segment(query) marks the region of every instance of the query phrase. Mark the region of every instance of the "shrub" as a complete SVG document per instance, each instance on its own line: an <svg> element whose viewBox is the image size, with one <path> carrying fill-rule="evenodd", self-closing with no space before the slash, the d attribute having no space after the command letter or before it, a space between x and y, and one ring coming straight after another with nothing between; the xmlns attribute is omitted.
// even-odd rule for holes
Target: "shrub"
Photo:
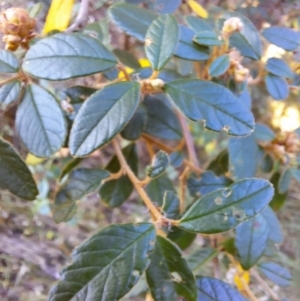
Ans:
<svg viewBox="0 0 300 301"><path fill-rule="evenodd" d="M258 104L251 101L257 91L265 98L293 103L299 94L296 58L300 42L300 33L288 27L274 26L259 30L242 12L211 9L209 13L194 0L180 1L127 1L114 4L107 9L108 18L120 38L117 49L109 44L109 33L106 20L87 24L80 10L77 21L68 29L55 14L60 12L54 7L60 1L53 1L47 20L43 37L34 31L35 21L24 9L12 8L1 13L0 23L6 50L0 50L0 72L6 75L0 83L0 102L8 108L17 104L15 123L16 132L29 153L40 158L50 158L63 147L68 147L70 155L68 162L57 179L57 192L52 204L53 219L57 222L68 222L76 212L76 202L97 190L102 201L110 207L119 207L135 191L148 209L148 214L129 224L114 224L94 234L74 251L71 264L64 269L60 280L50 292L49 301L87 300L120 300L145 274L149 300L235 300L256 299L249 286L249 271L254 279L263 282L272 298L279 301L277 296L256 271L280 286L288 285L291 279L289 271L268 259L268 255L283 239L279 222L273 210L278 210L284 202L292 178L300 182L299 161L299 140L297 130L285 132L264 123L256 123L253 112L259 110L267 101ZM0 139L0 186L23 200L35 200L38 194L36 183L30 170L10 142ZM205 167L199 164L199 149L193 142L213 134L209 131L220 132L226 147ZM80 163L97 150L106 147L114 150L108 165L95 168L78 167ZM217 277L224 279L221 272L234 270L235 289ZM266 55L271 44L286 50L281 57ZM200 269L206 261L212 261L213 270L205 275ZM142 160L136 146L146 144L148 155ZM73 1L65 1L65 14L70 16ZM74 79L83 77L87 85L77 85ZM203 240L202 246L194 242L198 233ZM140 64L146 58L149 65L144 67ZM170 171L175 171L176 177L170 178ZM125 47L121 47L121 39L125 39ZM127 47L131 42L136 47Z"/></svg>

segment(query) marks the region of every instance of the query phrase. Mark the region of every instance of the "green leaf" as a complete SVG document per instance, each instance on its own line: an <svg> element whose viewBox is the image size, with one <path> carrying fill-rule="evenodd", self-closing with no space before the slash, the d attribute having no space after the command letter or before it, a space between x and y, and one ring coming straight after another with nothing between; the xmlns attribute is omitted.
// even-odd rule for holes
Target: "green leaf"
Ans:
<svg viewBox="0 0 300 301"><path fill-rule="evenodd" d="M157 236L157 238L154 251L151 256L151 262L146 271L146 276L152 297L156 301L163 301L178 300L180 296L189 301L195 301L197 298L197 291L194 277L186 261L177 247L167 239Z"/></svg>
<svg viewBox="0 0 300 301"><path fill-rule="evenodd" d="M271 43L288 51L292 51L296 49L300 46L300 34L292 29L286 27L276 26L271 26L273 27L266 28L262 33L263 36Z"/></svg>
<svg viewBox="0 0 300 301"><path fill-rule="evenodd" d="M281 173L277 172L273 174L270 180L270 181L273 185L275 189L275 193L273 198L270 204L270 207L275 211L279 210L284 204L286 200L287 196L287 193L280 193L279 188L279 184L280 174Z"/></svg>
<svg viewBox="0 0 300 301"><path fill-rule="evenodd" d="M287 192L289 187L292 179L292 174L290 169L288 168L281 173L278 184L278 190L280 194L288 193Z"/></svg>
<svg viewBox="0 0 300 301"><path fill-rule="evenodd" d="M115 49L113 52L123 65L128 66L128 67L133 69L137 69L141 68L141 66L138 60L133 54L128 51L119 49Z"/></svg>
<svg viewBox="0 0 300 301"><path fill-rule="evenodd" d="M226 173L229 169L229 155L227 150L226 149L222 151L209 163L207 169L212 171L217 175L221 175Z"/></svg>
<svg viewBox="0 0 300 301"><path fill-rule="evenodd" d="M204 277L198 276L200 277L196 277L196 283L198 291L198 297L197 301L246 301L246 300L238 291L234 289L228 284L220 280L214 278L208 277Z"/></svg>
<svg viewBox="0 0 300 301"><path fill-rule="evenodd" d="M26 54L24 59L23 68L24 71L34 77L55 81L84 76L104 71L114 67L117 63L117 61L113 54L99 42L95 39L86 35L77 33L60 33L55 35L42 39L30 48Z"/></svg>
<svg viewBox="0 0 300 301"><path fill-rule="evenodd" d="M131 289L146 269L150 263L149 254L154 249L156 231L153 225L149 223L141 223L137 224L132 224L112 225L102 230L95 234L77 248L73 254L73 263L63 270L61 279L58 284L51 289L48 301L92 300L113 301L117 301Z"/></svg>
<svg viewBox="0 0 300 301"><path fill-rule="evenodd" d="M0 188L6 189L12 193L20 198L27 200L34 200L38 194L38 190L35 182L27 166L15 150L9 143L4 140L0 139Z"/></svg>
<svg viewBox="0 0 300 301"><path fill-rule="evenodd" d="M283 61L282 59L276 58L269 58L267 62L265 67L267 71L273 74L279 76L293 79L294 75L293 71L291 69L288 64Z"/></svg>
<svg viewBox="0 0 300 301"><path fill-rule="evenodd" d="M176 219L179 217L180 213L180 201L177 195L172 191L165 191L163 200L162 209L161 209L165 216L170 219Z"/></svg>
<svg viewBox="0 0 300 301"><path fill-rule="evenodd" d="M217 250L210 247L204 247L206 248L202 248L196 251L189 256L188 255L187 261L190 267L193 271L197 270L197 269L213 258L218 255L218 251Z"/></svg>
<svg viewBox="0 0 300 301"><path fill-rule="evenodd" d="M165 172L166 168L169 166L170 162L169 156L165 152L160 150L160 151L156 153L152 160L152 161L151 165L147 167L147 175L152 178L158 177L160 175L164 172Z"/></svg>
<svg viewBox="0 0 300 301"><path fill-rule="evenodd" d="M172 56L177 47L179 36L179 28L176 20L173 16L167 15L161 15L154 20L150 25L147 31L145 38L145 51L146 55L152 66L153 70L161 70L166 64Z"/></svg>
<svg viewBox="0 0 300 301"><path fill-rule="evenodd" d="M254 177L258 168L260 162L261 156L254 134L248 135L250 136L239 138L230 138L228 147L229 153L230 166L230 170L232 174L235 179L239 179L251 177Z"/></svg>
<svg viewBox="0 0 300 301"><path fill-rule="evenodd" d="M127 175L124 175L119 178L106 182L100 187L99 194L102 201L106 204L111 207L117 207L124 203L128 198L131 194L133 190L133 185ZM136 151L135 143L130 144L122 150L124 156L128 164L135 174L138 172L138 159ZM108 170L112 173L118 173L121 167L119 162L117 156L114 156L111 160L106 168Z"/></svg>
<svg viewBox="0 0 300 301"><path fill-rule="evenodd" d="M189 27L191 27L195 32L206 31L212 31L212 27L204 20L198 17L193 16L189 15L187 16L184 17L184 18Z"/></svg>
<svg viewBox="0 0 300 301"><path fill-rule="evenodd" d="M294 179L298 182L300 182L300 170L297 168L294 167L290 168L290 171Z"/></svg>
<svg viewBox="0 0 300 301"><path fill-rule="evenodd" d="M195 197L199 197L200 195L204 195L214 191L221 188L224 188L233 183L230 179L223 176L218 177L211 171L207 171L203 173L202 173L200 178L192 177L188 178L187 182L187 186L191 195Z"/></svg>
<svg viewBox="0 0 300 301"><path fill-rule="evenodd" d="M147 114L146 110L143 105L140 105L137 109L133 116L124 128L121 133L122 137L128 140L133 141L138 139L142 134L144 129L145 129L147 120Z"/></svg>
<svg viewBox="0 0 300 301"><path fill-rule="evenodd" d="M174 166L176 168L180 167L182 165L184 158L185 160L183 152L179 151L176 151L170 154L170 164Z"/></svg>
<svg viewBox="0 0 300 301"><path fill-rule="evenodd" d="M13 102L18 99L19 96L21 91L21 85L19 81L12 81L7 84L0 87L0 104L7 105L11 104Z"/></svg>
<svg viewBox="0 0 300 301"><path fill-rule="evenodd" d="M172 182L167 176L168 175L164 174L159 177L153 179L146 187L146 191L148 195L153 202L159 206L162 206L166 190L167 191L169 191L176 192Z"/></svg>
<svg viewBox="0 0 300 301"><path fill-rule="evenodd" d="M280 265L272 262L265 262L260 264L259 265L259 269L262 274L263 274L273 282L278 285L283 287L288 286L290 285L292 278L291 274L290 274L289 270L288 270Z"/></svg>
<svg viewBox="0 0 300 301"><path fill-rule="evenodd" d="M147 31L152 21L156 18L156 14L155 14L148 10L139 7L135 5L124 3L117 3L110 7L108 12L109 16L113 21L119 27L129 35L130 35L141 41L144 41Z"/></svg>
<svg viewBox="0 0 300 301"><path fill-rule="evenodd" d="M73 159L66 164L63 168L61 174L59 178L60 178L60 180L62 179L76 167L80 164L83 159L81 158L76 158L74 159Z"/></svg>
<svg viewBox="0 0 300 301"><path fill-rule="evenodd" d="M54 220L58 223L63 221L65 222L70 220L73 216L76 210L76 201L81 199L85 196L91 193L97 189L100 185L102 180L109 176L109 172L105 170L100 169L96 169L78 168L70 173L69 177L65 184L59 189L56 195L53 210L53 214Z"/></svg>
<svg viewBox="0 0 300 301"><path fill-rule="evenodd" d="M271 184L267 181L263 179L253 179L255 178L241 180L224 189L219 189L206 195L195 201L189 209L183 215L178 226L186 230L199 233L207 233L207 234L224 232L234 228L244 221L253 217L266 207L275 192Z"/></svg>
<svg viewBox="0 0 300 301"><path fill-rule="evenodd" d="M197 235L194 233L188 232L184 230L177 227L172 227L169 232L168 234L168 238L175 242L178 247L180 247L181 250L185 250L186 249L192 244L195 239Z"/></svg>
<svg viewBox="0 0 300 301"><path fill-rule="evenodd" d="M274 100L283 100L287 98L289 94L289 86L285 78L270 74L267 74L265 78L265 81L267 90Z"/></svg>
<svg viewBox="0 0 300 301"><path fill-rule="evenodd" d="M199 45L193 42L193 39L195 32L191 29L183 25L180 25L179 30L179 43L177 48L174 54L178 57L183 59L195 61L203 61L208 59L209 57L209 49L208 47Z"/></svg>
<svg viewBox="0 0 300 301"><path fill-rule="evenodd" d="M63 113L54 96L49 92L43 88L35 84L32 84L27 86L26 90L20 105L18 107L16 117L16 127L22 141L28 150L37 157L49 157L60 149L65 141L66 133L66 127Z"/></svg>
<svg viewBox="0 0 300 301"><path fill-rule="evenodd" d="M78 113L74 121L70 135L69 144L71 155L79 157L86 156L105 144L117 135L125 126L131 118L136 110L137 109L140 97L140 86L138 83L130 82L121 82L119 83L111 84L98 91L85 101Z"/></svg>
<svg viewBox="0 0 300 301"><path fill-rule="evenodd" d="M0 50L0 73L14 73L18 72L19 67L19 63L17 58L12 52L5 50Z"/></svg>
<svg viewBox="0 0 300 301"><path fill-rule="evenodd" d="M218 46L224 44L224 41L219 39L217 34L212 31L201 31L196 33L193 39L194 42L200 45L207 46Z"/></svg>
<svg viewBox="0 0 300 301"><path fill-rule="evenodd" d="M218 131L224 129L231 135L241 136L250 134L254 128L254 119L251 111L246 109L242 103L227 89L220 85L207 81L195 79L189 80L178 80L165 84L164 89L167 94L173 101L176 106L189 118L194 121L205 120L205 127L211 130Z"/></svg>
<svg viewBox="0 0 300 301"><path fill-rule="evenodd" d="M247 56L256 60L259 60L262 54L262 47L260 35L256 28L250 20L243 15L239 13L235 12L227 12L222 16L226 19L230 19L229 18L235 17L239 18L242 22L243 26L240 32L236 33L233 34L232 37L237 36L238 36L238 40L242 41L243 48L239 48L240 44L236 43L231 37L230 41L231 46L237 47L239 50L243 50L246 48L246 53L243 51L242 54L243 55ZM251 56L248 55L251 54Z"/></svg>
<svg viewBox="0 0 300 301"><path fill-rule="evenodd" d="M263 254L266 248L269 235L269 228L267 223L264 217L260 213L253 218L249 220L242 223L236 228L235 243L238 253L240 262L244 270L248 270L249 269L256 264Z"/></svg>
<svg viewBox="0 0 300 301"><path fill-rule="evenodd" d="M275 133L267 126L263 124L257 123L256 122L254 133L255 139L260 140L258 141L268 142L272 141L275 137Z"/></svg>
<svg viewBox="0 0 300 301"><path fill-rule="evenodd" d="M269 239L276 243L282 243L283 239L283 236L279 221L276 215L272 209L271 210L270 206L267 206L266 208L262 210L260 214L263 216L266 221L268 225L269 230L269 234L268 239Z"/></svg>
<svg viewBox="0 0 300 301"><path fill-rule="evenodd" d="M230 65L230 60L229 55L225 54L224 54L214 60L209 67L209 74L214 77L217 77L225 73L228 69Z"/></svg>
<svg viewBox="0 0 300 301"><path fill-rule="evenodd" d="M147 113L147 120L144 132L152 136L159 138L170 140L182 140L182 132L180 124L178 119L176 115L170 107L164 102L157 98L150 96L145 96L143 103L145 106Z"/></svg>

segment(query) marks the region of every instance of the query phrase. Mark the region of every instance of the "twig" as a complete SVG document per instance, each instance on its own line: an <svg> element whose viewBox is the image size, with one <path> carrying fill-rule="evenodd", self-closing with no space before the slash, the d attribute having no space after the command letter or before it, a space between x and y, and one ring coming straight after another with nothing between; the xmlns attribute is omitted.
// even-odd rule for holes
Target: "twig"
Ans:
<svg viewBox="0 0 300 301"><path fill-rule="evenodd" d="M118 63L117 67L124 75L124 76L127 81L131 81L131 78L125 67L120 63Z"/></svg>
<svg viewBox="0 0 300 301"><path fill-rule="evenodd" d="M179 120L183 131L183 134L186 140L186 143L190 161L197 167L199 167L199 163L197 158L194 146L193 138L191 135L190 131L189 131L187 122L184 116L179 112L178 113Z"/></svg>
<svg viewBox="0 0 300 301"><path fill-rule="evenodd" d="M0 81L0 87L12 81L20 78L20 75L18 74L16 75L11 77L3 80L4 81Z"/></svg>
<svg viewBox="0 0 300 301"><path fill-rule="evenodd" d="M77 30L75 29L83 28L86 24L88 20L89 6L89 0L81 0L81 5L77 16L75 22L65 31L67 32L71 32Z"/></svg>
<svg viewBox="0 0 300 301"><path fill-rule="evenodd" d="M125 171L122 167L118 172L114 173L111 173L110 176L102 180L102 184L103 184L109 181L118 179L122 176L124 175Z"/></svg>
<svg viewBox="0 0 300 301"><path fill-rule="evenodd" d="M277 295L269 286L261 277L257 271L253 269L251 269L251 275L263 286L265 290L274 300L279 301L280 299Z"/></svg>
<svg viewBox="0 0 300 301"><path fill-rule="evenodd" d="M180 193L179 197L180 203L180 213L182 213L184 209L185 197L186 185L186 181L187 175L189 172L191 167L187 166L182 173L179 178L180 187L179 189Z"/></svg>
<svg viewBox="0 0 300 301"><path fill-rule="evenodd" d="M144 190L139 184L139 180L135 175L129 166L123 154L119 144L116 139L113 139L112 142L116 152L116 156L117 156L121 165L124 169L125 170L127 175L131 181L135 188L138 193L142 199L152 215L155 221L159 221L162 220L162 215L154 205Z"/></svg>

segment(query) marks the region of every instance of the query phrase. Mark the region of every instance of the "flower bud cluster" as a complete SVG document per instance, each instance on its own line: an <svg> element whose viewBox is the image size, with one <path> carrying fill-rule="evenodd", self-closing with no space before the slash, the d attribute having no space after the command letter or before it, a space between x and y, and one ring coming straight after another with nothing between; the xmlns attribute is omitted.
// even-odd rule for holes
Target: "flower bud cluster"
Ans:
<svg viewBox="0 0 300 301"><path fill-rule="evenodd" d="M26 49L30 48L29 47L29 41L35 36L34 30L36 23L35 19L31 18L26 10L21 8L9 8L0 14L0 31L4 34L3 41L6 45L6 49L9 50L14 51L20 46Z"/></svg>
<svg viewBox="0 0 300 301"><path fill-rule="evenodd" d="M228 39L230 35L234 33L235 32L240 32L243 28L243 24L241 20L237 17L231 17L225 21L223 25L222 32L223 37Z"/></svg>

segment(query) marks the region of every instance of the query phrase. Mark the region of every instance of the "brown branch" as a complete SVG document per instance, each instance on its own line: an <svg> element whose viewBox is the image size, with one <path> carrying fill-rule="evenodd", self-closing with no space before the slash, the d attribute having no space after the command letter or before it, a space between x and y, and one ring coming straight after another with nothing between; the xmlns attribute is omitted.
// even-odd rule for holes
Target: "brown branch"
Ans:
<svg viewBox="0 0 300 301"><path fill-rule="evenodd" d="M199 164L195 150L193 139L193 138L188 128L188 125L186 120L184 116L179 112L178 111L178 115L180 123L182 128L183 134L186 140L186 143L190 161L197 167L199 167Z"/></svg>
<svg viewBox="0 0 300 301"><path fill-rule="evenodd" d="M75 21L66 31L67 32L71 32L84 27L87 23L88 22L89 6L89 1L91 0L81 0L81 3L79 11Z"/></svg>
<svg viewBox="0 0 300 301"><path fill-rule="evenodd" d="M1 81L0 82L0 87L2 87L4 85L9 83L14 80L19 79L20 79L20 75L18 73L17 75L7 78Z"/></svg>
<svg viewBox="0 0 300 301"><path fill-rule="evenodd" d="M184 210L185 198L186 184L186 180L187 176L190 171L190 167L188 166L187 166L182 173L179 178L180 187L179 189L180 195L179 193L180 207L180 212L181 214Z"/></svg>

